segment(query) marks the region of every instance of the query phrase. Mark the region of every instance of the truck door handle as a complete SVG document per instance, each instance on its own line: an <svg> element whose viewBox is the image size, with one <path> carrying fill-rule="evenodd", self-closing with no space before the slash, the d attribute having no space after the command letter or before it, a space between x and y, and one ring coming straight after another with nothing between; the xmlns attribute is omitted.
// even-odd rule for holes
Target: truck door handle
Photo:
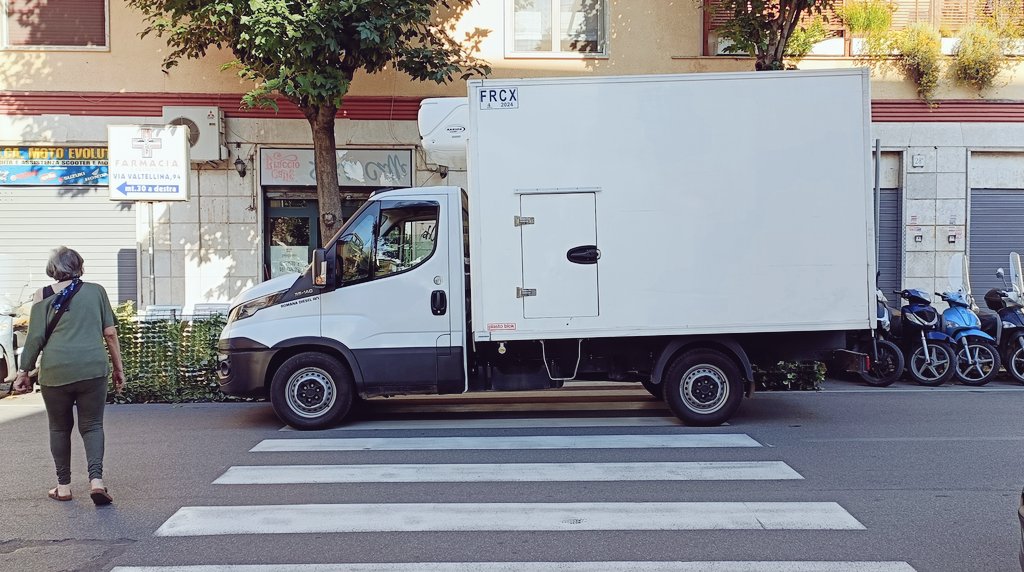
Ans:
<svg viewBox="0 0 1024 572"><path fill-rule="evenodd" d="M447 310L447 299L445 291L441 290L434 290L431 295L431 308L433 315L444 315Z"/></svg>
<svg viewBox="0 0 1024 572"><path fill-rule="evenodd" d="M566 257L571 262L579 264L596 264L601 257L601 253L596 245L584 245L572 248L567 251Z"/></svg>

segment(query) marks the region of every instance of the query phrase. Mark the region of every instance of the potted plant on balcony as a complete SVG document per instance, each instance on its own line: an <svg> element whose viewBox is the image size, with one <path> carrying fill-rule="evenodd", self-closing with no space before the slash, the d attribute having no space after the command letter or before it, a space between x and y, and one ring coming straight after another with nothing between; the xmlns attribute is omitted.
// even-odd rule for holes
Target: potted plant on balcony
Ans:
<svg viewBox="0 0 1024 572"><path fill-rule="evenodd" d="M950 66L950 72L955 82L973 87L981 93L992 86L998 74L1009 66L1009 62L1004 55L1004 40L1000 38L996 31L984 25L975 24L967 27L960 33L960 38L953 51Z"/></svg>
<svg viewBox="0 0 1024 572"><path fill-rule="evenodd" d="M886 52L886 37L892 25L893 14L896 9L895 5L887 0L855 0L843 4L837 9L837 13L850 34L850 54L856 56L880 56Z"/></svg>
<svg viewBox="0 0 1024 572"><path fill-rule="evenodd" d="M916 84L919 97L927 103L932 104L932 96L938 85L941 73L941 38L937 29L929 24L920 22L893 33L887 44L893 59L891 64L908 79Z"/></svg>

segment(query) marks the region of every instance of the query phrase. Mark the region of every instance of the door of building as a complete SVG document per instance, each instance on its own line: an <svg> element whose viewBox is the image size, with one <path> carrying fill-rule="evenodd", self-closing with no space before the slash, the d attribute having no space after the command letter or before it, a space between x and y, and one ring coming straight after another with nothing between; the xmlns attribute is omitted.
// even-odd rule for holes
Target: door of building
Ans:
<svg viewBox="0 0 1024 572"><path fill-rule="evenodd" d="M985 306L981 299L988 290L994 288L1004 288L1004 284L996 275L997 268L1003 268L1009 277L1009 253L1015 251L1024 255L1024 227L1019 222L1024 219L1024 189L997 189L975 188L971 190L969 225L969 266L972 292L975 297L975 302Z"/></svg>
<svg viewBox="0 0 1024 572"><path fill-rule="evenodd" d="M264 278L268 279L290 273L302 272L308 264L314 248L320 244L319 235L317 204L315 200L301 199L276 199L272 198L267 201L265 235L266 239L265 264Z"/></svg>
<svg viewBox="0 0 1024 572"><path fill-rule="evenodd" d="M881 188L880 193L878 238L879 242L879 255L878 266L879 276L877 285L891 302L896 301L892 291L901 289L902 275L902 258L904 249L901 194L899 189L891 189Z"/></svg>

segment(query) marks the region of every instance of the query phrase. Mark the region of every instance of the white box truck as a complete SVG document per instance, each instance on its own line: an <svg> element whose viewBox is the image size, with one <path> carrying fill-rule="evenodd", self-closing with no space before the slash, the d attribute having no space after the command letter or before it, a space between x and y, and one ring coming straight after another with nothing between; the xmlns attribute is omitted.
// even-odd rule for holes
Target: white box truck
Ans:
<svg viewBox="0 0 1024 572"><path fill-rule="evenodd" d="M219 343L221 389L233 395L268 394L280 419L297 428L321 428L343 420L358 396L554 388L569 380L611 380L642 383L687 424L716 425L729 419L753 387L752 364L818 357L845 346L850 332L869 333L875 324L873 201L870 181L868 74L861 70L546 79L469 81L468 99L424 100L421 127L428 148L458 161L458 146L466 146L469 191L454 187L407 188L378 192L319 250L305 273L270 279L236 298Z"/></svg>

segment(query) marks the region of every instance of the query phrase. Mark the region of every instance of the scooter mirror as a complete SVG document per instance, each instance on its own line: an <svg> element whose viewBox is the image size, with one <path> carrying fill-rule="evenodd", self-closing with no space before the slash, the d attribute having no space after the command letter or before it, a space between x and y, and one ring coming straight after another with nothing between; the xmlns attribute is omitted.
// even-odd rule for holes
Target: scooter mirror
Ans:
<svg viewBox="0 0 1024 572"><path fill-rule="evenodd" d="M1001 279L1004 278L1005 274L1003 268L999 267L996 272L996 276Z"/></svg>

